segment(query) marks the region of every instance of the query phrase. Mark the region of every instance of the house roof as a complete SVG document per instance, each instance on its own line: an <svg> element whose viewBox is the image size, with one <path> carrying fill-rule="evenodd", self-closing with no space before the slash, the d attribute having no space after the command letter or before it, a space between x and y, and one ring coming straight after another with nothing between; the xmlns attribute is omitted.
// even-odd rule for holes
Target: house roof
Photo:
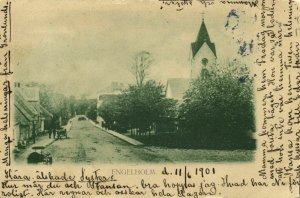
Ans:
<svg viewBox="0 0 300 198"><path fill-rule="evenodd" d="M21 111L20 109L16 107L15 109L14 116L15 119L14 122L15 120L14 124L17 125L28 125L28 123L34 120L33 117L29 116L31 115L26 114L26 111L24 110Z"/></svg>
<svg viewBox="0 0 300 198"><path fill-rule="evenodd" d="M41 105L39 105L40 109L41 110L43 115L46 116L53 118L53 115L46 109Z"/></svg>
<svg viewBox="0 0 300 198"><path fill-rule="evenodd" d="M190 79L186 78L171 78L173 79L168 79L167 84L167 90L168 88L170 92L171 91L173 99L182 100L183 97L185 92L188 90L190 83Z"/></svg>
<svg viewBox="0 0 300 198"><path fill-rule="evenodd" d="M31 102L35 102L39 101L39 88L35 87L22 87L21 89L21 93L26 100Z"/></svg>
<svg viewBox="0 0 300 198"><path fill-rule="evenodd" d="M121 91L114 91L116 92L106 93L99 94L98 98L99 100L103 99L108 98L116 97L122 93Z"/></svg>
<svg viewBox="0 0 300 198"><path fill-rule="evenodd" d="M27 120L32 121L33 121L38 114L38 113L34 107L33 107L31 103L27 102L19 90L15 90L15 99L14 104L16 108ZM16 121L18 121L17 119Z"/></svg>
<svg viewBox="0 0 300 198"><path fill-rule="evenodd" d="M191 43L192 54L193 58L195 58L194 57L202 46L203 46L204 43L206 43L210 49L211 49L215 56L216 56L216 53L215 44L210 41L210 39L206 26L204 22L204 20L202 20L202 23L199 31L198 34L197 38L195 42Z"/></svg>

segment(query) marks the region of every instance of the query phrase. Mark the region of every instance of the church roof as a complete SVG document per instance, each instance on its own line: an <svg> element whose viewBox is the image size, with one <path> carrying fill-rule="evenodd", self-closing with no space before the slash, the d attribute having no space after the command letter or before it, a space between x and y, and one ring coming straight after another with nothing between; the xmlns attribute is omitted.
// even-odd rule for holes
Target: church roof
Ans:
<svg viewBox="0 0 300 198"><path fill-rule="evenodd" d="M190 79L184 78L170 78L172 79L168 79L167 84L167 89L169 89L170 90L166 90L171 92L171 98L179 100L182 100L185 92L188 90L190 83Z"/></svg>
<svg viewBox="0 0 300 198"><path fill-rule="evenodd" d="M215 44L210 41L210 39L206 26L204 22L204 20L202 20L202 22L197 38L195 42L191 43L192 52L192 56L194 57L202 46L203 46L204 43L207 43L208 47L211 49L215 56L216 56L216 53Z"/></svg>

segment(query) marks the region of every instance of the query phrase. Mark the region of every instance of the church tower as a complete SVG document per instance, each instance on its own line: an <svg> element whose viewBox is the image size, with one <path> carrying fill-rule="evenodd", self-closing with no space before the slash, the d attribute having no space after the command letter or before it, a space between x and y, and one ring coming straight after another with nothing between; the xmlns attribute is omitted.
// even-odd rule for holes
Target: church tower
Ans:
<svg viewBox="0 0 300 198"><path fill-rule="evenodd" d="M202 21L198 35L195 42L191 43L191 78L197 78L199 75L204 76L208 75L208 73L211 69L216 63L216 57L217 59L215 44L211 42L205 23L203 18L202 17Z"/></svg>

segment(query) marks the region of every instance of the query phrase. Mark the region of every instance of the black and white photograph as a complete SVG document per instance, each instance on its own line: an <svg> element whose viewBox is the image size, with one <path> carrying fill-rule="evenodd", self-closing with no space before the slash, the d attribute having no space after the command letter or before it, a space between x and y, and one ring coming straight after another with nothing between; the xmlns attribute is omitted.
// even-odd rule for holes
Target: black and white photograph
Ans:
<svg viewBox="0 0 300 198"><path fill-rule="evenodd" d="M176 11L167 7L158 7L154 9L146 3L128 10L122 3L94 6L85 2L72 5L67 1L60 1L60 4L44 1L30 1L36 7L18 5L24 14L14 19L15 59L13 94L14 121L13 125L14 145L13 150L15 163L39 164L74 163L92 164L97 163L165 163L188 162L240 162L253 160L255 148L255 116L253 82L255 75L252 70L253 58L257 46L253 37L260 36L250 33L249 28L257 23L257 15L244 9L197 9Z"/></svg>
<svg viewBox="0 0 300 198"><path fill-rule="evenodd" d="M0 197L36 198L40 197L63 198L125 197L234 198L260 197L265 198L299 198L300 180L300 22L300 0L76 0L2 0L0 4L0 187Z"/></svg>

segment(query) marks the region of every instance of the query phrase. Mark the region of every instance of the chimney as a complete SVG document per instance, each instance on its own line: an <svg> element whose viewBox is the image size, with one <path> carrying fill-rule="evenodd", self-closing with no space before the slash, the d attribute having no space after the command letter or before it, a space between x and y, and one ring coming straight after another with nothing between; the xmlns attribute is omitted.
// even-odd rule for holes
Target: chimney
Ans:
<svg viewBox="0 0 300 198"><path fill-rule="evenodd" d="M14 87L16 88L20 88L21 84L20 82L14 82Z"/></svg>

